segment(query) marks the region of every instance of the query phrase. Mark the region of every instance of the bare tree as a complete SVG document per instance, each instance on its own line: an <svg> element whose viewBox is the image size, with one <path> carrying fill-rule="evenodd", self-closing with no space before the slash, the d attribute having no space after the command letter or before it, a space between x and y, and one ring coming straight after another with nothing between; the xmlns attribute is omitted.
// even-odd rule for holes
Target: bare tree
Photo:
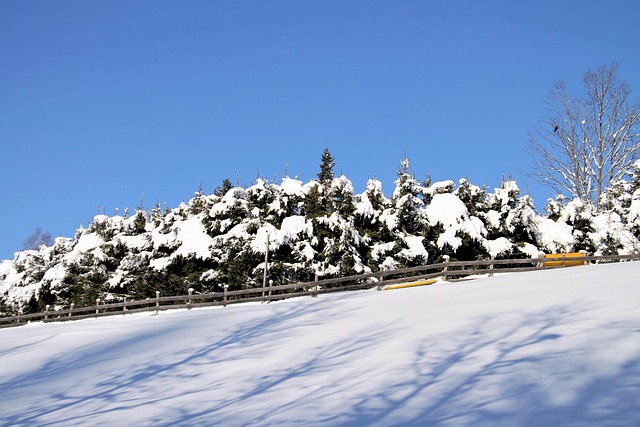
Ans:
<svg viewBox="0 0 640 427"><path fill-rule="evenodd" d="M558 193L567 193L597 206L601 196L610 183L623 177L640 154L640 105L637 100L630 99L631 90L626 82L618 82L616 76L618 65L614 63L600 67L594 71L589 70L583 76L584 96L576 98L570 95L565 82L561 80L555 83L546 102L548 114L530 132L527 150L532 156L533 168L529 175L537 181L551 187Z"/></svg>
<svg viewBox="0 0 640 427"><path fill-rule="evenodd" d="M44 231L39 227L28 237L27 237L23 243L23 250L35 250L39 249L42 245L46 246L50 246L54 243L50 233Z"/></svg>

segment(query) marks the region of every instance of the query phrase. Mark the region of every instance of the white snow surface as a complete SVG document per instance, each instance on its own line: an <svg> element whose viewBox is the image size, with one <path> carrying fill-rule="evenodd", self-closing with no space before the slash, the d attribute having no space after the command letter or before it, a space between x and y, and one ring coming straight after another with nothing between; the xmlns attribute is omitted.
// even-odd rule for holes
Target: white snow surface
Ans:
<svg viewBox="0 0 640 427"><path fill-rule="evenodd" d="M290 195L304 196L303 185L302 181L292 178L286 177L282 179L281 188L285 194Z"/></svg>
<svg viewBox="0 0 640 427"><path fill-rule="evenodd" d="M34 323L20 327L0 330L0 426L96 426L129 425L142 426L263 426L267 425L362 426L418 425L423 426L638 426L640 420L640 261L506 275L455 283L439 282L432 286L383 291L370 290L294 299L270 304L246 304L223 307L139 314L52 324Z"/></svg>

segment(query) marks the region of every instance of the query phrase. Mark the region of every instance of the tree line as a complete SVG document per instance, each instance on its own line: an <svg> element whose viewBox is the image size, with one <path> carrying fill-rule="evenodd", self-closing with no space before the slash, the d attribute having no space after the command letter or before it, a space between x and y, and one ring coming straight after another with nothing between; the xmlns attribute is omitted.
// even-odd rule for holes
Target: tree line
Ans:
<svg viewBox="0 0 640 427"><path fill-rule="evenodd" d="M355 195L349 178L334 175L335 160L328 149L324 149L316 179L306 183L287 177L279 184L260 179L247 188L236 186L227 178L208 196L199 188L192 199L172 210L158 204L146 211L142 202L132 217L97 215L88 227L79 229L73 239L59 238L52 242L50 235L39 229L25 243L25 249L1 273L0 311L6 314L39 310L46 306L92 305L98 297L104 301L151 297L159 290L164 295L185 294L190 287L197 292L219 291L224 283L232 289L257 287L267 275L274 285L440 262L446 257L459 260L535 257L541 252L585 250L597 254L614 254L640 250L640 180L638 102L631 99L629 85L616 79L617 65L613 63L583 75L584 96L571 96L564 81L556 82L547 101L548 114L531 130L529 152L534 163L532 176L559 193L555 198L549 199L544 216L535 211L531 198L522 194L514 181L507 179L493 192L464 180L436 182L415 180L408 158L401 160L392 196L387 199L378 180L369 180L365 192Z"/></svg>

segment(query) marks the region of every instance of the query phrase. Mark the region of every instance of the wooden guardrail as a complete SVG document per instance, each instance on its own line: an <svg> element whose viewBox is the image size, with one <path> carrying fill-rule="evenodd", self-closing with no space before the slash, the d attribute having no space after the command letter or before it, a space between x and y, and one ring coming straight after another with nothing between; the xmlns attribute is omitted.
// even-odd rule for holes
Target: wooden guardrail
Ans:
<svg viewBox="0 0 640 427"><path fill-rule="evenodd" d="M395 270L375 272L349 276L289 284L229 291L226 284L221 292L194 294L191 288L188 295L170 296L160 296L160 292L156 292L156 298L128 301L125 297L123 302L103 304L99 298L94 306L76 308L72 305L67 309L53 310L48 306L44 312L5 317L0 317L0 328L20 325L33 321L53 322L145 312L153 312L157 315L160 310L177 309L190 309L196 307L225 306L229 304L249 302L265 302L301 296L310 296L315 297L320 294L376 287L381 290L386 285L398 284L443 277L448 280L452 280L474 275L521 272L586 264L640 259L640 254L600 256L588 256L581 253L571 254L549 254L539 258L463 261L450 261ZM334 284L344 284L341 286L326 287Z"/></svg>

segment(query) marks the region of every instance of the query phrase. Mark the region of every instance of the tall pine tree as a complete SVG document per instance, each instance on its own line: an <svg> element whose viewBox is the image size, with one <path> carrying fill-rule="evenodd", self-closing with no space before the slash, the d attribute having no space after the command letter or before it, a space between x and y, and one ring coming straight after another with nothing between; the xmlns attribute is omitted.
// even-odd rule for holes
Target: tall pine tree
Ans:
<svg viewBox="0 0 640 427"><path fill-rule="evenodd" d="M320 166L320 171L318 174L318 180L326 187L330 184L334 177L333 169L335 165L335 161L328 148L325 148L323 152L321 161Z"/></svg>

